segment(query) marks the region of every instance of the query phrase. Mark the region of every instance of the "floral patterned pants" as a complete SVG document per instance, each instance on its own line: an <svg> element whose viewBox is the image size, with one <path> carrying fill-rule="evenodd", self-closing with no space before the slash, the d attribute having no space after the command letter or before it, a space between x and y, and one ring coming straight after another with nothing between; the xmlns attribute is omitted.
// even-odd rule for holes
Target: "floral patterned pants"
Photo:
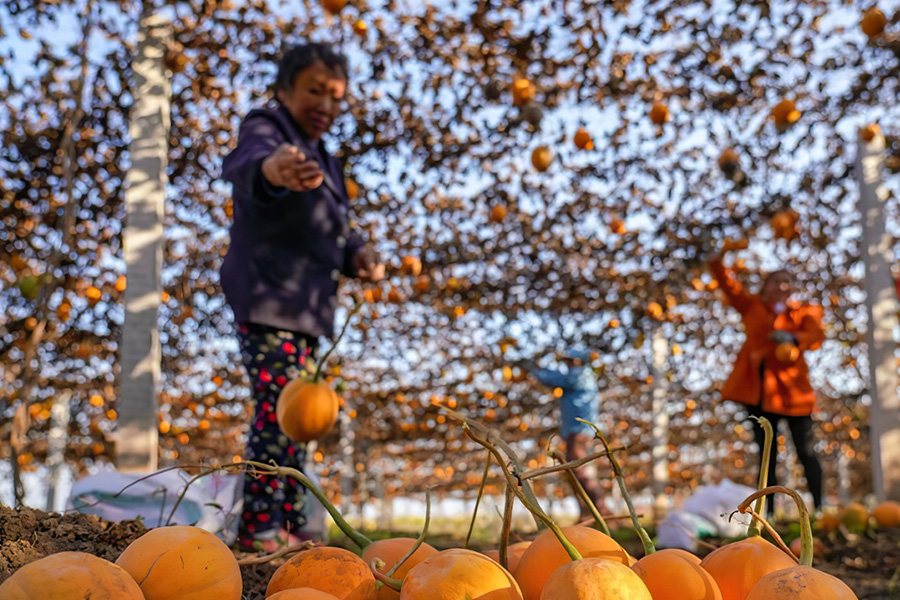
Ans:
<svg viewBox="0 0 900 600"><path fill-rule="evenodd" d="M238 326L243 362L249 376L255 408L244 459L265 463L275 461L278 465L303 470L305 459L305 444L294 443L282 433L277 422L275 408L279 394L289 381L305 373L306 358L315 353L317 343L316 339L301 333L250 323L243 323ZM302 511L306 495L304 488L292 479L280 479L264 476L254 478L247 476L244 488L244 507L241 530L243 534L256 535L283 528L293 531L300 529L306 523Z"/></svg>

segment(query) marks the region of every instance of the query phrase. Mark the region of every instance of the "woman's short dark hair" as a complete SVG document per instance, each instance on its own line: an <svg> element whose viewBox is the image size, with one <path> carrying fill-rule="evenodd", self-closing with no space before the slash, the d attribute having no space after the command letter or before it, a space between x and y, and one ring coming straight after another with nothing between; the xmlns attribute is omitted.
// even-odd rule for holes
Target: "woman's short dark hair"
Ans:
<svg viewBox="0 0 900 600"><path fill-rule="evenodd" d="M344 79L348 79L348 60L342 53L334 51L329 45L321 43L300 44L290 47L284 54L279 64L277 78L275 84L275 90L291 90L298 74L317 61L322 61L329 70L340 71Z"/></svg>

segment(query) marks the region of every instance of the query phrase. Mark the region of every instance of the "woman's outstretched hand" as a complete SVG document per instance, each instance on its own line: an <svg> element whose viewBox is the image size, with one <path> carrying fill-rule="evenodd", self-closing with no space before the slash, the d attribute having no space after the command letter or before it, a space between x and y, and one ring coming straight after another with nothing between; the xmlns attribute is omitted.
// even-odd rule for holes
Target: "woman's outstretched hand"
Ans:
<svg viewBox="0 0 900 600"><path fill-rule="evenodd" d="M273 186L286 188L294 192L310 191L319 187L324 182L324 174L315 160L307 158L305 154L296 146L283 143L263 161L262 166L263 175Z"/></svg>

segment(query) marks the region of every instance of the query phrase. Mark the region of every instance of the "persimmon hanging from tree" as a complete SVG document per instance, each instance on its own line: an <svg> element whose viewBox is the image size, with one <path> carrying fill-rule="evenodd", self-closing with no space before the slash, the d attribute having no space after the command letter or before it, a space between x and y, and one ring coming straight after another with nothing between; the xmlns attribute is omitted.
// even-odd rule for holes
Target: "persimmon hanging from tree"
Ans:
<svg viewBox="0 0 900 600"><path fill-rule="evenodd" d="M873 7L865 12L861 20L861 27L863 31L870 39L879 36L884 30L888 22L886 17L883 12L876 7Z"/></svg>

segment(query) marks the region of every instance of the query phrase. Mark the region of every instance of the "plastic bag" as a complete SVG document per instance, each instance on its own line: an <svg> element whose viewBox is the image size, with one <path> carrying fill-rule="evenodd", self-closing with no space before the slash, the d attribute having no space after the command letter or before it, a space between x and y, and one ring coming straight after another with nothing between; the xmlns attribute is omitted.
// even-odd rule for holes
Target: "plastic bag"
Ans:
<svg viewBox="0 0 900 600"><path fill-rule="evenodd" d="M236 538L242 510L243 475L228 475L218 472L203 476L187 486L193 476L181 470L170 470L150 476L106 471L74 481L66 509L99 516L111 522L140 518L149 529L169 524L198 526L215 534L227 544L232 544ZM182 492L184 496L179 503Z"/></svg>
<svg viewBox="0 0 900 600"><path fill-rule="evenodd" d="M679 510L671 511L657 528L657 545L661 548L679 548L694 552L698 549L697 538L716 536L717 530L715 525L702 517Z"/></svg>
<svg viewBox="0 0 900 600"><path fill-rule="evenodd" d="M743 500L753 493L755 489L726 480L716 485L698 487L694 492L678 509L671 512L659 526L659 546L664 547L681 548L696 552L697 546L696 540L703 537L715 536L726 537L737 537L746 533L747 524L745 519L735 519L730 522L728 518Z"/></svg>
<svg viewBox="0 0 900 600"><path fill-rule="evenodd" d="M218 472L203 476L188 485L193 476L181 470L162 471L150 476L118 472L112 469L74 481L66 509L99 516L111 522L140 518L149 529L169 525L193 525L214 533L229 546L236 540L243 510L243 489L245 474L230 475ZM328 533L325 510L312 494L307 493L302 511L307 521L302 530L313 539L325 541ZM310 471L307 476L318 487L319 479ZM187 485L187 490L179 503L179 498Z"/></svg>
<svg viewBox="0 0 900 600"><path fill-rule="evenodd" d="M746 524L743 519L735 519L729 522L728 517L735 510L742 501L756 491L754 488L735 483L729 480L724 480L716 485L699 487L682 505L681 510L702 517L713 524L717 530L717 535L724 537L737 537L746 533Z"/></svg>

